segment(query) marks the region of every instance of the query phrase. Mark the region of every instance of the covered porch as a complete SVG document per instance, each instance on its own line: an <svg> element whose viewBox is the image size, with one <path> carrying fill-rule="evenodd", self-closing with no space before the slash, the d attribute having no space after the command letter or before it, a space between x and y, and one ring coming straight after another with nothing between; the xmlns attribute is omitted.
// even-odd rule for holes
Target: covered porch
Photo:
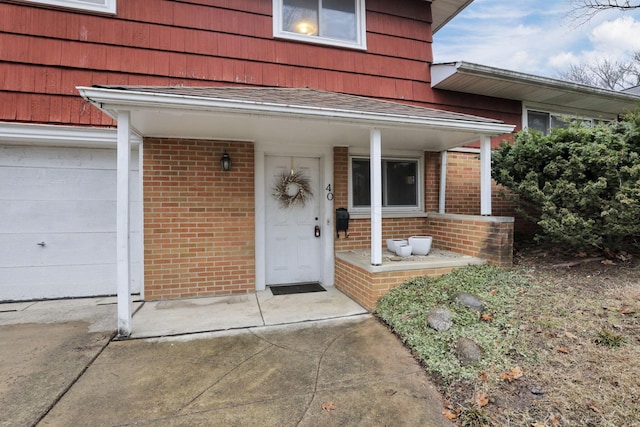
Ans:
<svg viewBox="0 0 640 427"><path fill-rule="evenodd" d="M494 227L509 220L491 218L491 137L511 132L514 127L495 120L355 96L307 89L262 88L108 87L80 87L80 95L117 121L118 177L117 229L118 273L118 333L128 337L132 332L130 259L133 250L140 251L144 260L143 295L153 288L154 298L165 299L186 296L209 296L263 291L272 283L270 254L274 252L270 236L269 205L273 199L270 164L273 158L291 159L291 170L304 159L315 159L314 192L317 249L310 258L315 265L317 281L326 286L336 286L370 310L371 303L348 290L352 283L342 274L343 256L339 254L351 246L369 249L368 265L375 269L383 265L383 230L391 224L415 224L391 232L414 233L415 229L434 236L434 247L480 257L493 254L492 240L510 239L508 228ZM448 150L480 140L481 182L481 204L478 217L450 216L443 211L446 185L438 165ZM416 156L421 173L418 187L422 195L415 209L399 213L383 208L382 156L407 157ZM335 208L351 206L349 168L343 168L354 152L369 159L370 177L370 206L353 217L354 232L349 239L335 239ZM144 241L136 242L130 238L130 186L140 185L145 206ZM141 136L143 165L151 156L158 162L145 164L140 182L131 182L128 168L133 134ZM256 286L226 287L206 282L206 274L233 269L242 264L243 269L225 277L224 282L235 281ZM231 171L220 172L220 160L225 152L232 159ZM173 234L171 226L192 220L186 213L195 217L190 227ZM434 196L427 200L427 192L437 193L442 205L432 208ZM189 289L178 288L196 275L199 281ZM150 182L149 175L161 171L164 181ZM160 208L148 211L151 193ZM150 261L161 250L164 256L154 264ZM489 262L505 263L504 253ZM380 288L371 279L366 287ZM198 228L198 221L210 228Z"/></svg>

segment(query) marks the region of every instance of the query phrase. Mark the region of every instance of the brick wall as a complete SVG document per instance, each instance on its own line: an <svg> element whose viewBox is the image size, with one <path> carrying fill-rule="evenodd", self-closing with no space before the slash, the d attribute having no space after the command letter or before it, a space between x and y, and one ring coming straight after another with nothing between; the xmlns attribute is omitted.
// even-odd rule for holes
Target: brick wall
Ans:
<svg viewBox="0 0 640 427"><path fill-rule="evenodd" d="M415 277L436 277L450 272L455 268L438 268L380 272L370 272L362 268L340 258L336 256L335 279L335 286L348 296L356 301L365 308L370 311L374 309L377 302L382 296L405 281Z"/></svg>
<svg viewBox="0 0 640 427"><path fill-rule="evenodd" d="M446 213L468 215L478 215L480 212L480 162L478 153L452 152L447 153L447 188ZM492 214L502 216L513 216L514 212L512 204L502 198L499 194L502 187L492 181Z"/></svg>
<svg viewBox="0 0 640 427"><path fill-rule="evenodd" d="M145 298L149 300L249 293L255 291L254 188L254 149L252 143L145 138L144 143L144 210ZM233 161L232 171L226 172L221 171L220 159L226 149Z"/></svg>
<svg viewBox="0 0 640 427"><path fill-rule="evenodd" d="M433 213L429 215L427 223L427 234L433 236L433 247L452 251L488 260L490 264L507 267L512 265L513 243L513 228L514 224L512 218L484 217Z"/></svg>

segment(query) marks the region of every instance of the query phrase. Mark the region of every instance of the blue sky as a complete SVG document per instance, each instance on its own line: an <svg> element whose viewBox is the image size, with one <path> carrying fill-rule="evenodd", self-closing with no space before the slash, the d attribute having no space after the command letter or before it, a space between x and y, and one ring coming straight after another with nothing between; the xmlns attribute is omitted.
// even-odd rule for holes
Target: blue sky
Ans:
<svg viewBox="0 0 640 427"><path fill-rule="evenodd" d="M589 21L582 24L569 16L569 2L565 0L476 0L434 35L434 62L463 61L549 77L558 77L558 73L567 69L570 63L592 62L600 58L612 60L628 59L629 54L640 49L640 10L628 13L609 11L596 15Z"/></svg>

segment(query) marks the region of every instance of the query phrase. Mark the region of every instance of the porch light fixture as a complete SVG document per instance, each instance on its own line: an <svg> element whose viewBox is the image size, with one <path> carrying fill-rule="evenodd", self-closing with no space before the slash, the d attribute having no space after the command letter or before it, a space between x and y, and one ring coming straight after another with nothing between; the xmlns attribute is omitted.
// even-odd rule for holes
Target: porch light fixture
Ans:
<svg viewBox="0 0 640 427"><path fill-rule="evenodd" d="M223 171L230 171L232 162L230 157L226 150L225 151L220 161L221 163L221 167Z"/></svg>

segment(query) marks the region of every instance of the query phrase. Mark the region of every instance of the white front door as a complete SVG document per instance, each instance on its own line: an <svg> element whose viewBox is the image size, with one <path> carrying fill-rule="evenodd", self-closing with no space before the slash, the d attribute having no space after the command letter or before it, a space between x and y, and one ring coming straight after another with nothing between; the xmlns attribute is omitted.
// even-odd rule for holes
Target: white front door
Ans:
<svg viewBox="0 0 640 427"><path fill-rule="evenodd" d="M322 236L317 236L316 226L320 227L320 203L321 197L319 185L320 181L319 158L283 157L265 156L266 183L266 285L320 281L322 260L321 251Z"/></svg>

